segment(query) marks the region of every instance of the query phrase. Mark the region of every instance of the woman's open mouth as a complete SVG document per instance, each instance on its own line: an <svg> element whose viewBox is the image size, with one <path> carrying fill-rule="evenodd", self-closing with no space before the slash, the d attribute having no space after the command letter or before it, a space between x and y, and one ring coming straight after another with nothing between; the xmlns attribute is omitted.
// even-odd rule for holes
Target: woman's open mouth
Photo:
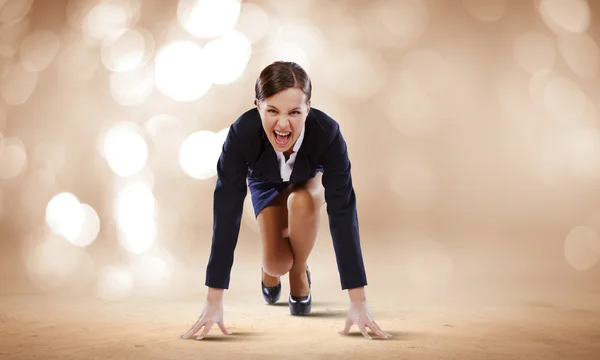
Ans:
<svg viewBox="0 0 600 360"><path fill-rule="evenodd" d="M291 132L287 132L273 131L276 144L282 146L286 146L289 142L291 138Z"/></svg>

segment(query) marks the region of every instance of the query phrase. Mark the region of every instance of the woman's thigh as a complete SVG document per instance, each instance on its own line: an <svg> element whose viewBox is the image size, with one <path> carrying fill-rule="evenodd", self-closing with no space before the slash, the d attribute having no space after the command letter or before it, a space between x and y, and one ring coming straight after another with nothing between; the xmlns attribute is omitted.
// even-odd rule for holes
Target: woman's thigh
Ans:
<svg viewBox="0 0 600 360"><path fill-rule="evenodd" d="M257 218L262 246L263 259L264 265L276 263L285 268L293 262L293 254L289 240L289 233L288 229L290 208L293 206L292 202L294 197L300 198L300 193L310 195L312 209L305 209L309 211L318 211L324 202L324 190L321 181L322 177L322 173L317 173L314 177L301 184L293 184L288 187L270 204L260 211ZM294 196L289 197L294 192Z"/></svg>
<svg viewBox="0 0 600 360"><path fill-rule="evenodd" d="M305 183L304 187L312 196L316 206L319 207L323 204L325 200L324 196L324 188L322 184L322 173L318 172L314 177L310 179Z"/></svg>
<svg viewBox="0 0 600 360"><path fill-rule="evenodd" d="M283 191L273 202L260 211L257 218L262 246L263 260L265 267L285 267L290 266L293 260L293 256L287 234L288 221L287 200L291 191L291 186ZM278 273L280 269L276 269Z"/></svg>

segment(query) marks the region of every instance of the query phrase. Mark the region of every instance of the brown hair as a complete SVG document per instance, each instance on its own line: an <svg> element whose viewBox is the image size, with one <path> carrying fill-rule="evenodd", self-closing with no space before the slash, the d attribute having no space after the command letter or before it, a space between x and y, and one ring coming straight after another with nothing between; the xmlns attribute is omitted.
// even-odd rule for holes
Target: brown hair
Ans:
<svg viewBox="0 0 600 360"><path fill-rule="evenodd" d="M283 90L290 88L298 88L303 91L307 98L307 102L311 100L312 86L311 81L307 73L301 66L294 62L276 61L264 68L256 81L255 88L255 106L258 101L262 101L270 97Z"/></svg>

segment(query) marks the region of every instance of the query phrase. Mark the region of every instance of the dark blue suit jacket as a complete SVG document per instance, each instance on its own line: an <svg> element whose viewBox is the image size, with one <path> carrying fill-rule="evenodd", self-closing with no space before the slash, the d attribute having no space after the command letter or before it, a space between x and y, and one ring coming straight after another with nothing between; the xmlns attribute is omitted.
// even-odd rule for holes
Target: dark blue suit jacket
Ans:
<svg viewBox="0 0 600 360"><path fill-rule="evenodd" d="M229 287L230 275L240 228L244 201L247 191L246 177L262 181L282 182L278 160L275 152L264 131L258 110L254 108L243 114L231 125L217 165L217 180L214 192L214 203L213 236L205 283L209 287L224 289ZM311 107L306 120L304 140L298 152L290 179L291 183L303 182L315 176L318 168L323 169L322 183L324 187L331 234L339 272L342 290L365 286L367 282L359 239L359 228L356 205L356 198L351 176L351 164L348 156L347 147L337 122L322 111Z"/></svg>

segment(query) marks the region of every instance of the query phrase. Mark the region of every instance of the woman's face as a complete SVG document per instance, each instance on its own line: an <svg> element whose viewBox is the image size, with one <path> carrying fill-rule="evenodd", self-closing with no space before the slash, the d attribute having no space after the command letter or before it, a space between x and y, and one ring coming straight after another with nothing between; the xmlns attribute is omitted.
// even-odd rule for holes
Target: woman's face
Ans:
<svg viewBox="0 0 600 360"><path fill-rule="evenodd" d="M309 111L309 105L306 100L306 96L303 91L297 88L288 88L262 101L256 103L262 120L263 127L267 135L270 142L275 150L285 153L290 153L302 130Z"/></svg>

